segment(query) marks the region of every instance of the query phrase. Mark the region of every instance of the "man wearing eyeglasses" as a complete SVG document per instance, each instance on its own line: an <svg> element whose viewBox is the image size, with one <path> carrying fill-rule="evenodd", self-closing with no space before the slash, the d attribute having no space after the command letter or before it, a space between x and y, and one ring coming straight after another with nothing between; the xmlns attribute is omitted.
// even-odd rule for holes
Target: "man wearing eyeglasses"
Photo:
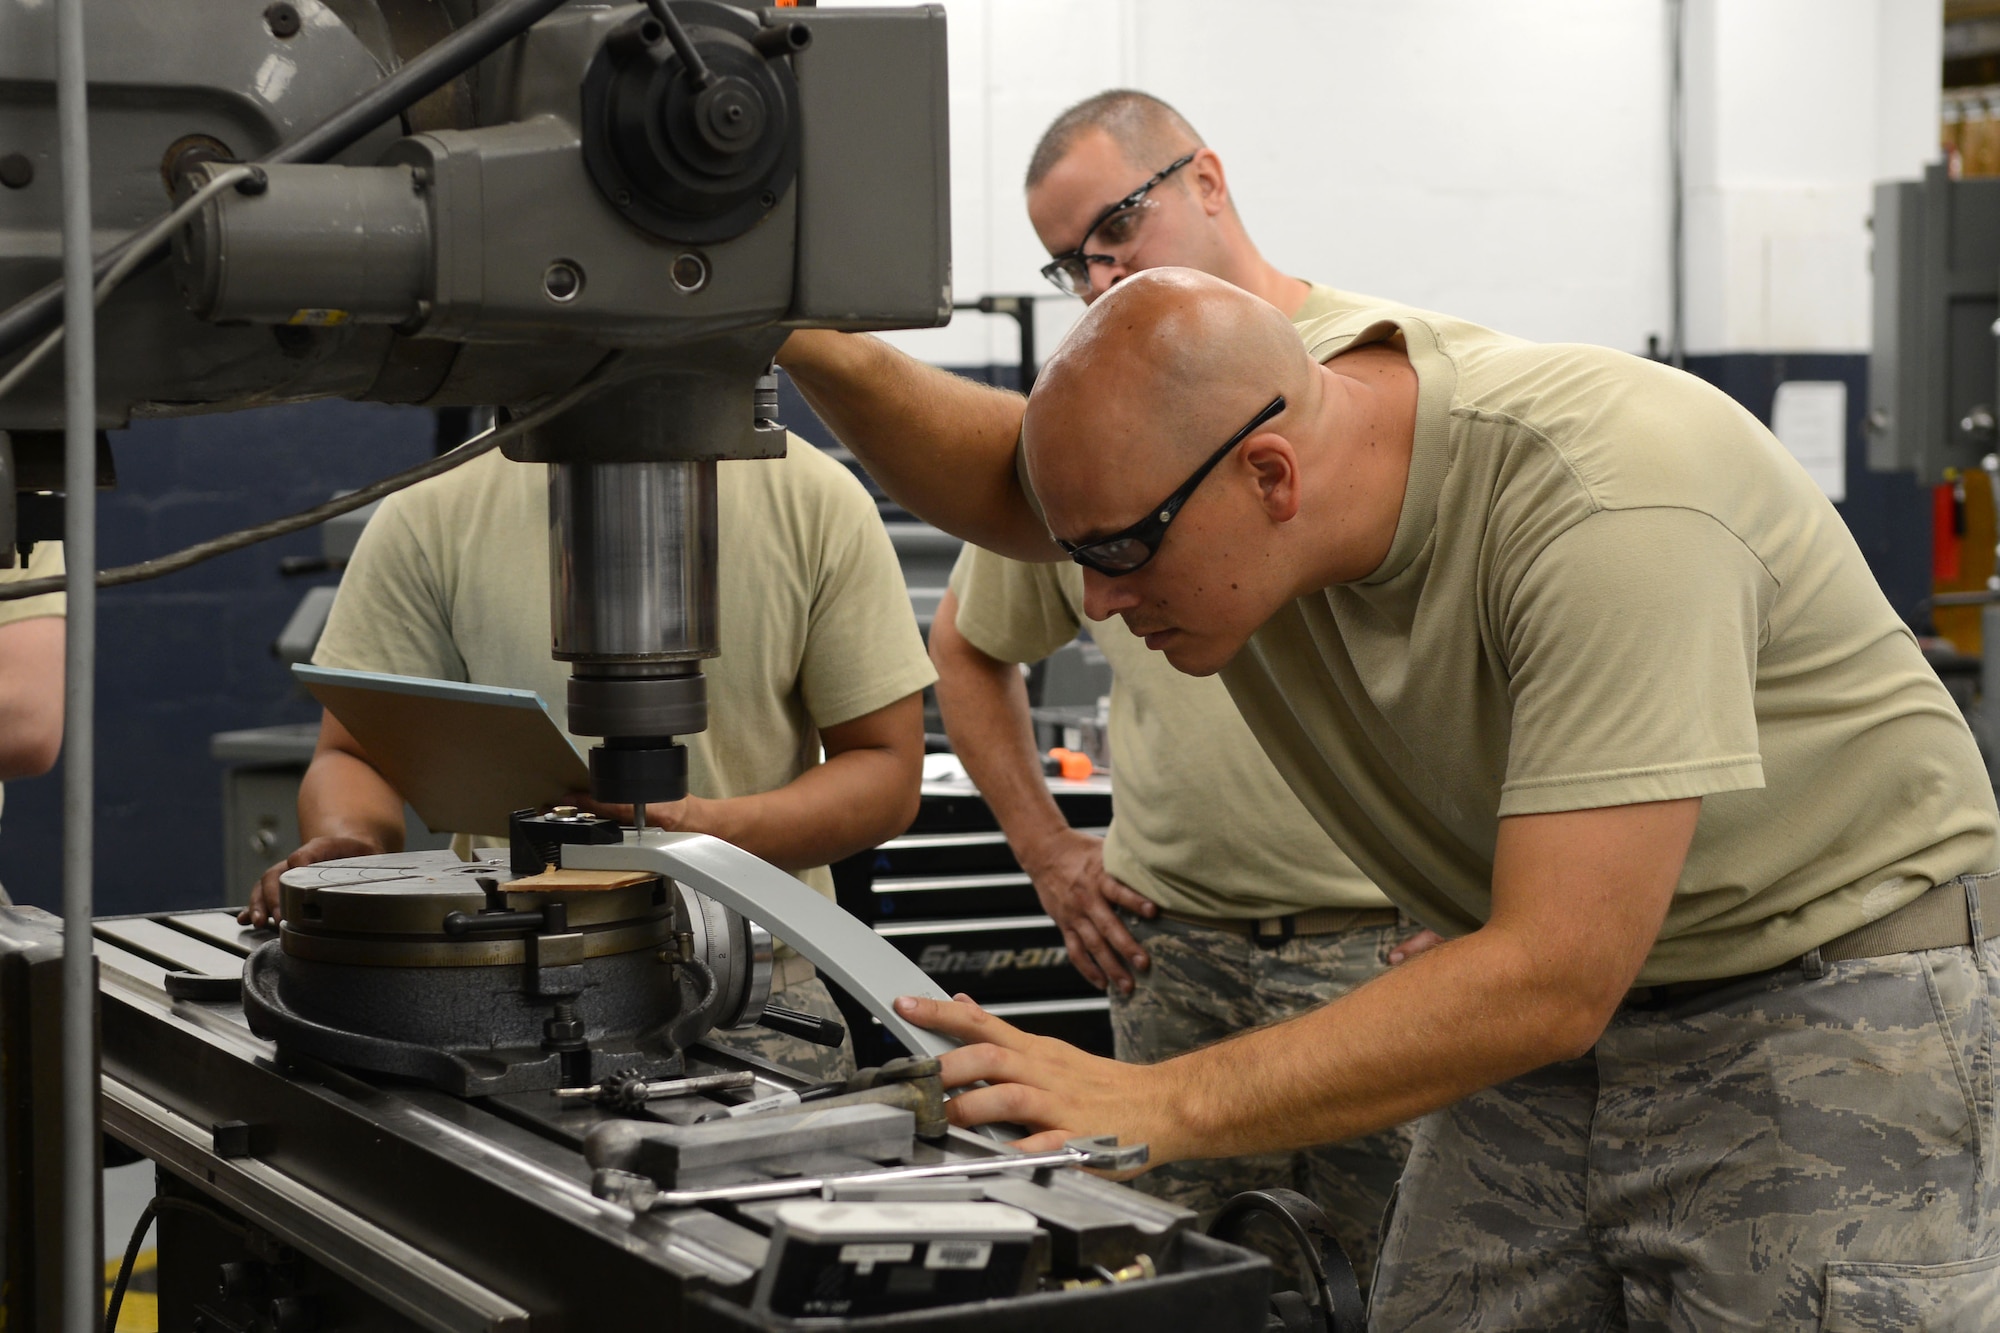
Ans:
<svg viewBox="0 0 2000 1333"><path fill-rule="evenodd" d="M1076 636L1082 621L1081 571L1073 564L1024 563L968 546L933 621L930 642L944 724L1083 976L1109 992L1115 1051L1121 1060L1150 1063L1304 1011L1374 977L1414 929L1311 819L1251 735L1219 682L1183 676L1115 622L1091 630L1112 668L1111 721L1115 815L1103 837L1071 828L1043 782L1018 663L1038 661ZM1127 274L1158 264L1193 265L1256 293L1303 323L1348 307L1351 297L1286 275L1262 258L1235 211L1220 160L1171 107L1143 93L1116 89L1081 102L1051 124L1031 157L1026 183L1029 218L1054 257L1041 271L1057 288L1090 303ZM1408 1150L1408 1129L1396 1127L1348 1143L1240 1159L1176 1163L1143 1177L1140 1187L1209 1216L1237 1192L1274 1186L1294 1187L1320 1205L1366 1284L1384 1209ZM944 385L974 415L991 408L1001 432L1018 425L1021 399L989 394L961 381ZM790 346L786 362L817 402L826 377L798 363ZM876 351L875 341L835 335L834 346Z"/></svg>
<svg viewBox="0 0 2000 1333"><path fill-rule="evenodd" d="M1263 299L1294 320L1313 319L1341 309L1352 297L1283 273L1261 256L1238 215L1218 156L1171 107L1148 94L1112 89L1066 111L1045 133L1029 165L1027 195L1028 218L1053 258L1041 271L1059 290L1091 302L1129 275L1163 264L1198 269ZM1019 436L1025 401L1020 394L977 383L911 358L875 336L803 329L791 335L777 358L819 416L845 443L860 440L869 457L885 463L878 477L892 498L914 513L957 512L977 502L925 464L941 441L1012 442Z"/></svg>
<svg viewBox="0 0 2000 1333"><path fill-rule="evenodd" d="M1987 1329L1999 1304L2000 812L1972 736L1827 499L1767 430L1726 396L1677 370L1601 348L1531 344L1446 316L1381 302L1354 307L1297 332L1266 305L1207 275L1169 268L1135 276L1094 305L1042 372L1017 450L1005 441L953 441L928 461L969 499L925 517L1025 559L1057 546L1082 567L1088 615L1118 618L1184 673L1221 673L1246 720L1312 814L1397 902L1455 937L1314 1012L1149 1067L1105 1061L1013 1029L967 1002L898 1001L906 1016L964 1041L945 1066L955 1119L1029 1124L1028 1151L1085 1131L1148 1142L1157 1161L1339 1141L1423 1114L1376 1268L1371 1326L1390 1329Z"/></svg>

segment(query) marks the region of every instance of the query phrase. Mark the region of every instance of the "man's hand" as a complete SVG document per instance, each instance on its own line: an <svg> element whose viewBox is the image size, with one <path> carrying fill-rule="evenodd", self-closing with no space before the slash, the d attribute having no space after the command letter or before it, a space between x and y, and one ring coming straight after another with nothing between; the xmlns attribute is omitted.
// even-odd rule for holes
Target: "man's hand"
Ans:
<svg viewBox="0 0 2000 1333"><path fill-rule="evenodd" d="M971 779L995 815L1046 912L1061 929L1070 961L1099 990L1115 984L1122 995L1131 993L1134 973L1148 968L1149 960L1116 913L1120 907L1149 918L1158 910L1152 902L1105 872L1103 839L1073 830L1050 794L1036 751L1032 715L1019 664L994 657L960 633L958 593L948 589L939 602L928 645L938 671L937 694L945 728Z"/></svg>
<svg viewBox="0 0 2000 1333"><path fill-rule="evenodd" d="M1035 844L1021 860L1042 905L1061 930L1070 959L1082 975L1100 990L1115 984L1123 995L1133 989L1133 972L1146 970L1150 960L1116 913L1120 907L1150 919L1157 911L1156 905L1104 870L1102 838L1065 827Z"/></svg>
<svg viewBox="0 0 2000 1333"><path fill-rule="evenodd" d="M648 826L671 831L705 834L727 842L783 870L795 872L826 865L899 835L915 816L919 804L924 742L922 693L918 691L846 722L819 723L825 759L774 790L729 797L688 796L679 801L648 803ZM600 803L580 791L565 799L579 808L631 824L630 806Z"/></svg>
<svg viewBox="0 0 2000 1333"><path fill-rule="evenodd" d="M282 910L280 878L285 870L328 860L401 851L405 831L403 799L371 763L359 744L330 713L324 713L315 753L301 782L298 810L303 845L289 857L268 869L253 889L249 905L238 916L239 923L260 928L278 923Z"/></svg>
<svg viewBox="0 0 2000 1333"><path fill-rule="evenodd" d="M260 878L252 892L250 902L237 917L238 923L258 928L278 925L281 918L281 877L286 870L335 859L380 854L387 849L372 842L352 836L323 836L312 838L288 857L269 868Z"/></svg>
<svg viewBox="0 0 2000 1333"><path fill-rule="evenodd" d="M1389 956L1390 965L1398 965L1429 951L1444 942L1443 937L1437 933L1428 929L1422 929L1416 934L1399 942L1392 950Z"/></svg>
<svg viewBox="0 0 2000 1333"><path fill-rule="evenodd" d="M646 826L670 832L705 832L695 808L700 803L699 798L691 796L673 802L647 803ZM613 820L622 825L631 826L633 822L633 807L629 804L613 804L597 801L588 792L572 792L563 799L580 810Z"/></svg>
<svg viewBox="0 0 2000 1333"><path fill-rule="evenodd" d="M897 1012L919 1026L945 1034L965 1044L942 1057L944 1086L965 1089L946 1104L947 1118L963 1128L998 1121L1025 1125L1036 1132L1013 1145L1026 1152L1057 1151L1071 1137L1116 1133L1119 1143L1147 1143L1150 1149L1148 1168L1189 1155L1176 1130L1180 1119L1171 1108L1172 1080L1167 1065L1128 1064L1091 1055L1058 1040L1028 1034L989 1014L962 993L950 1002L906 996L894 1001ZM981 1088L966 1086L981 1081L993 1085Z"/></svg>

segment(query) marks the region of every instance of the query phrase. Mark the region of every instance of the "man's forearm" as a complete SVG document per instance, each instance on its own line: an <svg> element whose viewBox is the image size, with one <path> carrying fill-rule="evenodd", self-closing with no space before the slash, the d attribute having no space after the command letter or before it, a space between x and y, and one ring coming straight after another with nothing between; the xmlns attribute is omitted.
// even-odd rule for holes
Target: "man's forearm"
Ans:
<svg viewBox="0 0 2000 1333"><path fill-rule="evenodd" d="M955 599L948 593L932 626L931 653L940 676L936 686L943 721L957 756L1000 824L1018 860L1027 865L1040 841L1069 827L1043 779L1025 684L1017 664L999 661L970 644L955 630Z"/></svg>
<svg viewBox="0 0 2000 1333"><path fill-rule="evenodd" d="M935 526L976 544L1024 560L1049 560L1058 555L1019 484L1014 457L1026 400L1019 395L983 385L917 361L873 336L807 329L791 335L778 358L814 411L897 503Z"/></svg>
<svg viewBox="0 0 2000 1333"><path fill-rule="evenodd" d="M49 771L59 755L64 726L64 638L66 622L61 616L44 616L0 626L0 782L35 776Z"/></svg>
<svg viewBox="0 0 2000 1333"><path fill-rule="evenodd" d="M316 752L301 782L298 804L300 847L260 875L237 921L258 928L277 925L283 911L283 876L288 869L339 858L401 851L405 838L404 803L398 791L370 764L354 739L330 713L324 713Z"/></svg>
<svg viewBox="0 0 2000 1333"><path fill-rule="evenodd" d="M404 799L368 762L346 751L322 748L316 753L301 784L298 805L301 844L319 837L349 837L378 847L384 852L401 851L405 838Z"/></svg>
<svg viewBox="0 0 2000 1333"><path fill-rule="evenodd" d="M711 800L690 796L685 825L723 839L789 872L828 864L899 835L915 817L917 784L908 774L906 760L888 750L854 749L835 754L778 789L753 795Z"/></svg>
<svg viewBox="0 0 2000 1333"><path fill-rule="evenodd" d="M1586 1053L1610 1020L1657 939L1694 834L1702 801L1686 799L1513 817L1502 820L1496 845L1491 916L1485 926L1462 939L1441 944L1299 1020L1248 1034L1161 1065L1162 1089L1178 1101L1179 1122L1204 1156L1224 1156L1342 1140L1400 1123L1553 1061Z"/></svg>
<svg viewBox="0 0 2000 1333"><path fill-rule="evenodd" d="M1438 946L1301 1018L1234 1038L1174 1059L1157 1067L1185 1142L1160 1145L1168 1157L1226 1157L1343 1141L1412 1120L1480 1090L1587 1049L1601 1023L1579 1012L1574 997L1527 948L1488 929Z"/></svg>
<svg viewBox="0 0 2000 1333"><path fill-rule="evenodd" d="M1495 847L1491 913L1485 926L1460 940L1438 945L1318 1010L1158 1064L1127 1066L1018 1029L970 1004L903 996L899 1012L962 1043L943 1056L946 1085L964 1090L950 1105L955 1125L1010 1121L1033 1126L1036 1147L1080 1133L1111 1133L1153 1145L1155 1162L1224 1157L1341 1141L1401 1123L1550 1062L1586 1054L1616 1013L1657 939L1685 863L1700 811L1700 798L1503 817Z"/></svg>

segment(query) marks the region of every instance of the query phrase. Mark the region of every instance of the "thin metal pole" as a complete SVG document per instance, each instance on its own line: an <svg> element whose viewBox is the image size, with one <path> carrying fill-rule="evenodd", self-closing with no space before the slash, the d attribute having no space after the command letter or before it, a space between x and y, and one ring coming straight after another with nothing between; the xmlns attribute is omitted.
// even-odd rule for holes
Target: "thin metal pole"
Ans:
<svg viewBox="0 0 2000 1333"><path fill-rule="evenodd" d="M97 1087L94 975L91 930L93 897L94 679L96 538L95 363L92 221L82 0L56 0L57 106L59 127L65 322L65 539L67 607L65 673L63 892L64 926L62 1064L63 1122L63 1326L67 1333L95 1333L102 1319L102 1273L98 1262Z"/></svg>
<svg viewBox="0 0 2000 1333"><path fill-rule="evenodd" d="M1685 306L1686 302L1685 183L1685 0L1667 0L1670 64L1668 113L1670 192L1670 294L1668 362L1678 369L1685 366Z"/></svg>

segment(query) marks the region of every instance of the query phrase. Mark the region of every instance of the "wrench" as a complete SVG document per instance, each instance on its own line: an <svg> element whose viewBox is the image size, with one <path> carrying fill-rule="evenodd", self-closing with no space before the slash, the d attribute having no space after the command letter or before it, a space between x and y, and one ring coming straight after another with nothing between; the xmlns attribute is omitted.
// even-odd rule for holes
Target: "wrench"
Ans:
<svg viewBox="0 0 2000 1333"><path fill-rule="evenodd" d="M615 1074L589 1087L555 1089L556 1098L566 1101L582 1100L607 1104L626 1109L635 1109L649 1101L705 1091L751 1087L755 1074L746 1070L695 1076L663 1081L649 1082L627 1073Z"/></svg>
<svg viewBox="0 0 2000 1333"><path fill-rule="evenodd" d="M592 1192L642 1212L720 1202L739 1202L819 1193L838 1183L852 1182L881 1183L912 1180L971 1177L1072 1166L1111 1171L1129 1170L1145 1164L1150 1153L1146 1144L1119 1145L1113 1136L1071 1138L1061 1150L1032 1154L1011 1154L918 1166L906 1166L828 1176L791 1178L693 1189L659 1190L648 1177L611 1169L597 1171Z"/></svg>

